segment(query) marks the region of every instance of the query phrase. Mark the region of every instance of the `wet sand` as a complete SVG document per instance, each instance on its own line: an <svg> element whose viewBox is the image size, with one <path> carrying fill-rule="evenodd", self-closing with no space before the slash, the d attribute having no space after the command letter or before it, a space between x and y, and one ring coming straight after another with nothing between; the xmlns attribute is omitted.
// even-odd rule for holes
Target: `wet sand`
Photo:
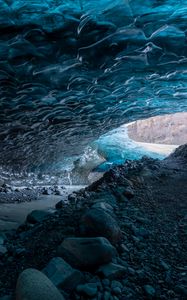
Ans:
<svg viewBox="0 0 187 300"><path fill-rule="evenodd" d="M67 188L66 186L66 193L63 195L58 196L56 195L42 195L38 196L38 199L33 200L29 202L13 203L8 203L0 204L0 232L8 231L14 229L18 228L26 219L27 215L34 210L41 210L53 212L55 209L55 205L61 200L67 201L67 199L68 195L72 193L74 191L79 190L86 186L70 186Z"/></svg>

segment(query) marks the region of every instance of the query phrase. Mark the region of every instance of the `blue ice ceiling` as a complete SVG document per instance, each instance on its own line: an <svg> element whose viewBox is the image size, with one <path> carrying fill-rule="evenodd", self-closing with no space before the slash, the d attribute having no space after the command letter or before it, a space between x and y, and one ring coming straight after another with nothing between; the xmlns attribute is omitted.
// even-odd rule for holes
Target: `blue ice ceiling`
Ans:
<svg viewBox="0 0 187 300"><path fill-rule="evenodd" d="M0 157L0 166L25 171L57 161L62 158L80 154L84 147L104 133L126 122L155 115L187 110L187 1L173 0L103 0L76 0L68 1L58 0L54 1L44 0L0 0Z"/></svg>

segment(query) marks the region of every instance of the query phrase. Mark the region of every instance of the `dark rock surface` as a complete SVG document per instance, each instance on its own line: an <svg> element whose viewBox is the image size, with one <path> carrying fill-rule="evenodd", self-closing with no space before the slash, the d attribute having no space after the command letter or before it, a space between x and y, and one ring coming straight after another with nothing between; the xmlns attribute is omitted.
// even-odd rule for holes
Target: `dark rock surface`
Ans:
<svg viewBox="0 0 187 300"><path fill-rule="evenodd" d="M106 238L100 237L90 238L87 237L83 238L66 238L58 248L58 255L62 257L67 261L73 266L78 268L87 270L92 269L96 269L100 264L111 262L114 257L115 257L117 253L115 249Z"/></svg>
<svg viewBox="0 0 187 300"><path fill-rule="evenodd" d="M32 211L29 215L28 213L27 220L25 220L29 223L33 224L42 222L44 220L48 217L49 217L50 213L49 213L45 211L39 210L36 210Z"/></svg>
<svg viewBox="0 0 187 300"><path fill-rule="evenodd" d="M1 246L6 247L7 251L1 256L0 267L4 272L0 272L0 297L6 295L14 295L17 279L24 269L33 268L44 271L58 287L61 295L67 300L82 299L143 300L141 299L185 300L187 291L186 275L187 271L187 233L186 229L187 221L187 144L178 148L174 154L162 161L152 159L144 157L139 161L126 161L123 165L115 167L106 173L101 179L85 189L70 195L68 203L64 203L56 212L41 222L31 226L25 223L14 233L10 233L6 236L1 237ZM112 245L105 237L80 237L79 225L81 220L87 212L100 211L108 217L116 220L122 234L120 241ZM128 198L124 192L130 187L133 191L133 197ZM64 260L56 257L60 252ZM29 282L23 288L29 288ZM99 235L102 231L98 226ZM57 277L59 283L55 283Z"/></svg>
<svg viewBox="0 0 187 300"><path fill-rule="evenodd" d="M111 215L111 214L104 209L91 208L85 213L81 219L80 224L80 234L84 236L96 236L94 237L101 236L106 237L111 243L115 244L119 242L122 236L122 234L120 228L117 223L117 222Z"/></svg>
<svg viewBox="0 0 187 300"><path fill-rule="evenodd" d="M61 258L60 257L56 257L52 259L51 259L47 266L42 270L45 275L52 281L54 285L65 290L65 291L69 291L74 290L75 287L80 283L84 281L83 276L81 272L77 270L72 268L68 263Z"/></svg>
<svg viewBox="0 0 187 300"><path fill-rule="evenodd" d="M31 300L49 300L53 299L58 300L64 300L64 298L58 290L48 278L43 274L37 270L33 269L25 269L21 274L18 279L16 289L16 300L26 300L24 299Z"/></svg>

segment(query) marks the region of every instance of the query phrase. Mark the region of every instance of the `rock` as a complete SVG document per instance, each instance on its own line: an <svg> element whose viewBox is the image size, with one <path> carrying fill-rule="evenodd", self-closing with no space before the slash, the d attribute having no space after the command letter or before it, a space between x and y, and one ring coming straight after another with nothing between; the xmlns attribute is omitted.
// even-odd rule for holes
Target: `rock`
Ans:
<svg viewBox="0 0 187 300"><path fill-rule="evenodd" d="M122 291L123 287L123 286L121 282L114 280L111 282L111 289L113 289L117 287L121 289Z"/></svg>
<svg viewBox="0 0 187 300"><path fill-rule="evenodd" d="M112 214L114 209L113 208L111 205L105 202L98 202L94 203L91 207L91 208L98 209L102 209L111 214Z"/></svg>
<svg viewBox="0 0 187 300"><path fill-rule="evenodd" d="M132 188L131 187L127 187L126 189L125 187L124 193L123 193L126 198L127 196L127 199L130 199L134 197L134 192Z"/></svg>
<svg viewBox="0 0 187 300"><path fill-rule="evenodd" d="M0 300L13 300L12 296L10 295L6 295L2 297L1 296Z"/></svg>
<svg viewBox="0 0 187 300"><path fill-rule="evenodd" d="M110 292L109 291L105 291L103 296L103 300L111 300L112 298L111 299L112 296Z"/></svg>
<svg viewBox="0 0 187 300"><path fill-rule="evenodd" d="M105 277L112 280L115 279L119 278L125 274L127 273L127 269L124 267L120 265L114 263L110 263L108 264L102 265L97 271L97 273L103 277Z"/></svg>
<svg viewBox="0 0 187 300"><path fill-rule="evenodd" d="M64 205L64 201L60 200L57 204L56 202L55 208L57 209L61 209Z"/></svg>
<svg viewBox="0 0 187 300"><path fill-rule="evenodd" d="M0 246L0 256L1 256L7 253L7 248L5 246L1 245Z"/></svg>
<svg viewBox="0 0 187 300"><path fill-rule="evenodd" d="M116 287L112 289L112 293L116 295L120 295L122 292L121 288L120 287Z"/></svg>
<svg viewBox="0 0 187 300"><path fill-rule="evenodd" d="M82 285L78 285L76 290L78 294L92 298L97 295L98 287L97 289L97 284L95 283L89 283Z"/></svg>
<svg viewBox="0 0 187 300"><path fill-rule="evenodd" d="M45 211L39 210L34 210L29 214L28 215L26 221L29 223L34 224L39 223L46 219L50 214L50 213Z"/></svg>
<svg viewBox="0 0 187 300"><path fill-rule="evenodd" d="M162 260L161 259L160 264L165 271L166 271L170 270L170 266L164 261Z"/></svg>
<svg viewBox="0 0 187 300"><path fill-rule="evenodd" d="M145 294L146 292L147 297L152 298L155 296L156 292L154 288L150 285L145 285L144 288Z"/></svg>
<svg viewBox="0 0 187 300"><path fill-rule="evenodd" d="M100 236L106 237L110 242L114 244L119 242L121 240L122 234L120 229L115 219L105 210L93 208L91 208L91 209L87 211L85 215L84 214L80 222L80 234L84 236L91 236L95 237Z"/></svg>
<svg viewBox="0 0 187 300"><path fill-rule="evenodd" d="M97 192L94 198L93 196L93 202L94 200L95 204L97 203L104 202L111 206L111 207L115 207L116 205L116 199L114 195L109 191L100 191L98 194ZM106 176L108 176L107 174Z"/></svg>
<svg viewBox="0 0 187 300"><path fill-rule="evenodd" d="M177 285L175 288L175 291L179 294L183 296L187 297L187 285L185 285L179 284L181 285Z"/></svg>
<svg viewBox="0 0 187 300"><path fill-rule="evenodd" d="M56 257L52 259L51 259L47 266L42 270L45 275L51 280L56 287L61 288L66 291L70 291L74 289L77 285L84 281L84 279L83 274L79 271L75 269L74 269L66 262L61 258L60 257Z"/></svg>
<svg viewBox="0 0 187 300"><path fill-rule="evenodd" d="M44 187L42 191L42 194L45 195L51 195L52 193L52 192L51 188L48 188Z"/></svg>
<svg viewBox="0 0 187 300"><path fill-rule="evenodd" d="M17 281L16 290L16 300L47 300L55 299L56 300L64 300L64 298L58 290L48 278L41 272L35 269L25 269L20 275Z"/></svg>
<svg viewBox="0 0 187 300"><path fill-rule="evenodd" d="M96 268L102 264L111 262L113 258L117 255L117 251L110 243L106 238L100 237L94 238L65 238L61 245L59 246L58 251L58 255L64 258L71 265L76 268L76 267L82 269Z"/></svg>

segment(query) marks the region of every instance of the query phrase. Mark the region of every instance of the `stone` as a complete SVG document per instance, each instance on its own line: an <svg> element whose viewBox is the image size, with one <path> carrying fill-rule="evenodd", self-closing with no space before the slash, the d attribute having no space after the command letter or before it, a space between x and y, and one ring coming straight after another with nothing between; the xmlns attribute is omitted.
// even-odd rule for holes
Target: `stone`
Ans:
<svg viewBox="0 0 187 300"><path fill-rule="evenodd" d="M13 300L12 296L10 295L6 295L2 297L1 296L0 300Z"/></svg>
<svg viewBox="0 0 187 300"><path fill-rule="evenodd" d="M45 195L51 195L52 193L52 192L51 188L48 188L44 187L42 191L42 194Z"/></svg>
<svg viewBox="0 0 187 300"><path fill-rule="evenodd" d="M152 298L155 296L156 292L154 288L155 287L153 287L150 285L144 285L144 290L147 296L147 297Z"/></svg>
<svg viewBox="0 0 187 300"><path fill-rule="evenodd" d="M110 280L106 278L102 280L102 283L104 287L109 287L110 285Z"/></svg>
<svg viewBox="0 0 187 300"><path fill-rule="evenodd" d="M49 300L53 299L58 300L64 300L64 298L62 295L50 280L41 272L35 269L25 269L20 275L17 281L16 290L16 300L39 300L37 299L44 300Z"/></svg>
<svg viewBox="0 0 187 300"><path fill-rule="evenodd" d="M78 285L76 289L77 293L84 296L88 296L88 297L92 298L97 295L98 287L97 289L97 284L95 283L89 283L82 285Z"/></svg>
<svg viewBox="0 0 187 300"><path fill-rule="evenodd" d="M113 280L111 283L111 289L113 289L117 287L121 289L123 289L123 286L121 282L119 281Z"/></svg>
<svg viewBox="0 0 187 300"><path fill-rule="evenodd" d="M83 282L84 280L83 274L79 271L75 269L74 269L66 262L61 258L60 257L56 257L52 259L51 259L47 266L42 270L45 275L52 281L55 286L62 289L66 291L70 291L74 289L79 284Z"/></svg>
<svg viewBox="0 0 187 300"><path fill-rule="evenodd" d="M28 215L26 221L29 223L34 224L39 223L46 219L50 214L50 213L45 211L39 210L34 210L29 214Z"/></svg>
<svg viewBox="0 0 187 300"><path fill-rule="evenodd" d="M134 192L132 188L131 187L127 187L126 189L125 187L124 193L123 193L126 198L130 200L130 199L134 197Z"/></svg>
<svg viewBox="0 0 187 300"><path fill-rule="evenodd" d="M120 287L116 287L112 289L112 293L116 295L120 295L122 292L121 288Z"/></svg>
<svg viewBox="0 0 187 300"><path fill-rule="evenodd" d="M175 286L175 291L179 294L183 296L187 297L187 285L179 284L180 285Z"/></svg>
<svg viewBox="0 0 187 300"><path fill-rule="evenodd" d="M110 213L109 213L105 210L93 208L90 208L81 219L80 224L80 234L84 236L94 236L92 237L101 236L106 237L112 244L116 244L117 243L121 240L122 234L119 226L118 225L116 220L112 217Z"/></svg>
<svg viewBox="0 0 187 300"><path fill-rule="evenodd" d="M98 209L102 209L111 214L113 213L114 208L109 204L105 202L98 202L94 203L91 207L91 208Z"/></svg>
<svg viewBox="0 0 187 300"><path fill-rule="evenodd" d="M5 246L1 245L0 246L0 256L1 256L7 253L7 248Z"/></svg>
<svg viewBox="0 0 187 300"><path fill-rule="evenodd" d="M92 268L95 269L102 264L111 262L113 258L117 256L117 251L106 238L101 237L89 238L77 238L71 237L73 238L65 238L61 245L59 247L57 252L59 256L64 258L70 265L76 268L84 269L88 269Z"/></svg>
<svg viewBox="0 0 187 300"><path fill-rule="evenodd" d="M64 201L60 200L60 201L56 203L55 207L57 210L62 208L64 205Z"/></svg>
<svg viewBox="0 0 187 300"><path fill-rule="evenodd" d="M105 291L103 296L103 300L111 300L112 295L111 294L109 291Z"/></svg>
<svg viewBox="0 0 187 300"><path fill-rule="evenodd" d="M97 272L100 276L105 277L111 280L120 278L122 276L127 273L127 269L124 267L120 265L114 263L111 263L103 265L97 270Z"/></svg>

